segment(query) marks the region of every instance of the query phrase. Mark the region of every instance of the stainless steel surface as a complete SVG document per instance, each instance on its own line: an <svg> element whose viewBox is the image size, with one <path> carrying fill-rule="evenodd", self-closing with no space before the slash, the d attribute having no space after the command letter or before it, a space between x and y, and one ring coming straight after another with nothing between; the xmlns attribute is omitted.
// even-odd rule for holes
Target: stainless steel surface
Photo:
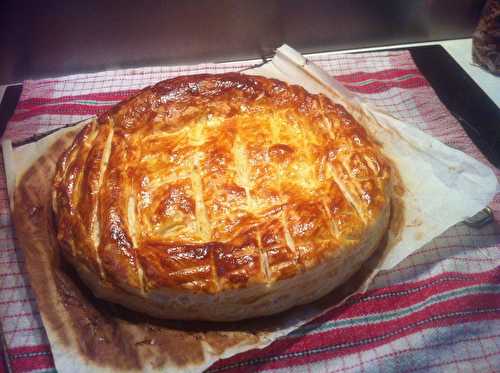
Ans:
<svg viewBox="0 0 500 373"><path fill-rule="evenodd" d="M464 223L468 226L478 229L494 221L494 217L492 209L490 207L486 207L473 216L468 218L464 220Z"/></svg>
<svg viewBox="0 0 500 373"><path fill-rule="evenodd" d="M0 4L0 84L32 78L121 67L243 59L272 54L273 49L284 42L303 52L333 50L431 40L451 39L470 36L479 16L484 0L365 0L295 1L291 0L245 1L241 0L109 1L102 0L72 1L20 1L2 0Z"/></svg>

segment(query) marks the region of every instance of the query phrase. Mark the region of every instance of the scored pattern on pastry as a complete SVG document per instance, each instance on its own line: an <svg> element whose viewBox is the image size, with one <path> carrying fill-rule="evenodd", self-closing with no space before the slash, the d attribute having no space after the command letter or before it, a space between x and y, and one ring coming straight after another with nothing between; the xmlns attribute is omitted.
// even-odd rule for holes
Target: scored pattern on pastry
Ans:
<svg viewBox="0 0 500 373"><path fill-rule="evenodd" d="M340 106L321 95L311 95L301 88L273 80L236 74L184 76L166 81L146 89L86 126L59 162L54 181L53 205L58 239L64 254L104 280L109 279L125 289L136 289L143 293L163 287L212 293L257 284L269 284L305 271L336 255L339 248L359 243L367 229L375 224L389 202L390 169L387 162L359 124Z"/></svg>

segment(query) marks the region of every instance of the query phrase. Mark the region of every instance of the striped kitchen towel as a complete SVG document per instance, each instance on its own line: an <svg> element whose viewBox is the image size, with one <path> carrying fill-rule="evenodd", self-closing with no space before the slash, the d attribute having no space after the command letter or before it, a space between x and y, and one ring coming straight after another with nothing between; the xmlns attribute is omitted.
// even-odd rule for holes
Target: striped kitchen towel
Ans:
<svg viewBox="0 0 500 373"><path fill-rule="evenodd" d="M461 224L456 225L409 257L393 269L379 274L367 292L351 298L348 302L275 342L265 349L249 351L218 362L209 368L209 372L263 371L284 372L424 372L459 371L498 372L500 365L500 226L496 222L479 229L473 229ZM4 135L16 141L101 113L139 89L163 79L185 74L235 71L254 66L259 60L232 63L169 67L154 67L111 71L24 82L22 96ZM353 92L396 117L481 160L487 162L437 97L407 51L350 54L323 54L309 57ZM4 176L1 171L0 182L0 310L2 333L4 366L15 372L53 371L54 367L47 339L23 265L22 253L15 249ZM500 194L492 204L496 216L500 218Z"/></svg>

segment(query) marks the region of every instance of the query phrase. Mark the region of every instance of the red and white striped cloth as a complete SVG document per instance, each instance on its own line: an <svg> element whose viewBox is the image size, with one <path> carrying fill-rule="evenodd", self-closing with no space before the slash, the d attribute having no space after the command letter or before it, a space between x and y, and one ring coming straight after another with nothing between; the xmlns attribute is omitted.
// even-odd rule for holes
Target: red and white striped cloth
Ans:
<svg viewBox="0 0 500 373"><path fill-rule="evenodd" d="M368 291L349 300L345 305L333 310L262 350L253 350L215 363L208 371L341 372L373 372L456 371L492 372L500 370L500 225L493 223L476 231L459 223L409 257L394 269L378 275ZM433 135L442 141L483 161L487 162L437 97L407 51L351 54L323 54L310 58L355 93L397 117ZM139 89L163 79L185 74L241 70L261 61L189 66L139 68L24 82L21 99L4 135L17 141L102 112ZM4 175L0 172L0 316L2 331L4 364L15 372L43 372L55 370L50 348L23 265L22 253L15 249ZM490 206L500 218L500 194Z"/></svg>

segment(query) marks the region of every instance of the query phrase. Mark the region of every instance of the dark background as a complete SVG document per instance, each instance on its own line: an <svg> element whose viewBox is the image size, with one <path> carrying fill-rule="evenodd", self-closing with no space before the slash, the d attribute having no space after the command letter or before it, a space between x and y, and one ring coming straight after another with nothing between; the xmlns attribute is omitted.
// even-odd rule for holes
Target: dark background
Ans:
<svg viewBox="0 0 500 373"><path fill-rule="evenodd" d="M327 1L261 0L233 0L111 1L101 0L73 1L22 1L0 0L0 84L17 82L27 78L37 78L79 72L87 72L113 68L159 64L167 65L205 61L233 60L271 55L274 48L285 42L302 52L311 52L386 45L400 43L469 37L477 23L484 0L334 0Z"/></svg>

